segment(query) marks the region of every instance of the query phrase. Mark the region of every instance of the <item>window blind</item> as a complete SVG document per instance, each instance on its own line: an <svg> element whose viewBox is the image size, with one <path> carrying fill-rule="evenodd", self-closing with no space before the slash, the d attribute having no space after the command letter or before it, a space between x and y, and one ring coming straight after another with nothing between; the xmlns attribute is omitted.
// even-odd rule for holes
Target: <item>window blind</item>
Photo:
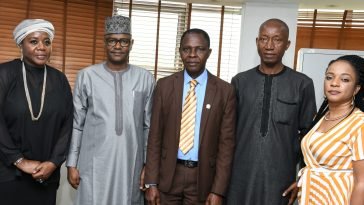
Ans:
<svg viewBox="0 0 364 205"><path fill-rule="evenodd" d="M26 18L41 18L51 21L55 27L55 38L53 42L51 58L49 64L65 73L72 87L79 70L92 64L102 62L105 58L103 38L104 34L104 20L106 16L111 16L113 7L112 1L106 0L97 0L93 1L85 0L13 0L11 1L0 1L0 28L2 32L0 34L0 62L8 61L20 57L20 52L13 40L12 33L16 25Z"/></svg>
<svg viewBox="0 0 364 205"><path fill-rule="evenodd" d="M211 47L213 51L207 62L206 66L210 72L221 77L228 82L237 71L240 31L241 7L223 7L220 5L196 4L191 4L169 1L145 0L133 0L131 6L129 0L116 0L114 4L114 11L118 14L129 16L129 11L131 16L133 39L135 40L133 48L130 55L130 63L138 65L148 69L155 74L157 79L167 76L183 69L183 65L179 55L179 44L182 33L190 26L190 28L200 28L204 30L209 34L211 42ZM218 65L218 60L219 56L221 60L220 65ZM221 24L223 26L221 35L220 28ZM221 42L222 44L221 50L218 49ZM217 71L220 66L220 72ZM189 20L189 13L191 15Z"/></svg>
<svg viewBox="0 0 364 205"><path fill-rule="evenodd" d="M364 11L360 10L328 10L300 9L298 15L297 39L296 42L296 56L299 48L311 48L334 49L357 50L364 50Z"/></svg>

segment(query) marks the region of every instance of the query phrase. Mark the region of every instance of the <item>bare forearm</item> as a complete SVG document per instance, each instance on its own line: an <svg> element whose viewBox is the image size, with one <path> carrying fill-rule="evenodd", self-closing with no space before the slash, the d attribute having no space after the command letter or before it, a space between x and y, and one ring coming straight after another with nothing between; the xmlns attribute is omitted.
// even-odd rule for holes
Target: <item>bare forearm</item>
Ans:
<svg viewBox="0 0 364 205"><path fill-rule="evenodd" d="M351 205L363 205L364 203L364 183L359 183L361 184L354 185L354 186L350 202Z"/></svg>

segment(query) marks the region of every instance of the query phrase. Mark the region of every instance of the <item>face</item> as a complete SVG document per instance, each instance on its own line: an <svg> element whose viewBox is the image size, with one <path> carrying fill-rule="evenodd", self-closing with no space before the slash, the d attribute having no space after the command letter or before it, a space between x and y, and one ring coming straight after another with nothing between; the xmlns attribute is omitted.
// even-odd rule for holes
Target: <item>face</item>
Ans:
<svg viewBox="0 0 364 205"><path fill-rule="evenodd" d="M211 50L208 46L207 42L204 38L202 34L192 33L188 34L186 34L182 42L181 41L180 54L181 58L183 62L185 68L188 73L192 78L196 78L197 77L204 71L207 59L208 59L211 52Z"/></svg>
<svg viewBox="0 0 364 205"><path fill-rule="evenodd" d="M283 25L278 22L270 21L261 27L258 37L256 38L256 42L258 53L261 59L261 63L269 66L273 66L281 63L285 52L290 46L290 42L288 39L288 32Z"/></svg>
<svg viewBox="0 0 364 205"><path fill-rule="evenodd" d="M43 32L33 32L26 36L20 45L21 50L22 48L23 59L25 62L31 65L36 67L40 67L44 66L47 62L50 56L52 47L51 41L47 33Z"/></svg>
<svg viewBox="0 0 364 205"><path fill-rule="evenodd" d="M105 45L107 57L107 60L112 64L118 65L120 64L127 63L128 61L129 54L132 47L133 41L131 38L131 35L127 34L110 34L105 36Z"/></svg>
<svg viewBox="0 0 364 205"><path fill-rule="evenodd" d="M327 98L329 103L342 104L347 103L351 103L354 95L359 91L360 87L357 83L357 77L354 69L348 62L344 61L336 61L330 65L326 72L325 76L324 85L324 93Z"/></svg>

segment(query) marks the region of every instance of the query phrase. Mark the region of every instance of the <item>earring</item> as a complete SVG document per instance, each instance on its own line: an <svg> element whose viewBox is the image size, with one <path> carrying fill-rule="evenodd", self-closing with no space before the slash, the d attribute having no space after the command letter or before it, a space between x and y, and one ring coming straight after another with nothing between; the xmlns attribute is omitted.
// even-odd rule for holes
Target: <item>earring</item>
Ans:
<svg viewBox="0 0 364 205"><path fill-rule="evenodd" d="M23 61L23 53L21 47L20 50L20 60Z"/></svg>
<svg viewBox="0 0 364 205"><path fill-rule="evenodd" d="M355 104L355 94L352 99L351 105L354 106Z"/></svg>
<svg viewBox="0 0 364 205"><path fill-rule="evenodd" d="M46 62L51 63L51 59L52 49L52 45L50 48L49 58L48 56L48 61Z"/></svg>

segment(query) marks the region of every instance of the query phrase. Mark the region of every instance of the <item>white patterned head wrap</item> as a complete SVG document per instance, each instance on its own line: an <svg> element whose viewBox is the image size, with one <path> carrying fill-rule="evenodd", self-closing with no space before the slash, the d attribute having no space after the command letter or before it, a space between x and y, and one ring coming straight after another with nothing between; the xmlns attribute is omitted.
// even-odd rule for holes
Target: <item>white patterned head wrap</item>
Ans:
<svg viewBox="0 0 364 205"><path fill-rule="evenodd" d="M39 31L45 32L48 34L51 41L53 40L55 32L54 26L50 22L43 19L26 19L17 25L13 32L13 36L15 41L17 45L20 45L24 38L31 33Z"/></svg>

